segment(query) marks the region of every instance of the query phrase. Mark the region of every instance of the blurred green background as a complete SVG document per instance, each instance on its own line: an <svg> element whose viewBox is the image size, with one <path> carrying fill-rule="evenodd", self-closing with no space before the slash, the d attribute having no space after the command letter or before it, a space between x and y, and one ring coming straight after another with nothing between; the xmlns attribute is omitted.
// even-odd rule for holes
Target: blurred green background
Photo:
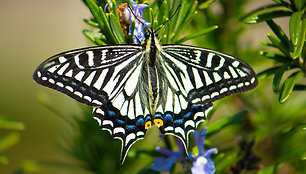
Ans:
<svg viewBox="0 0 306 174"><path fill-rule="evenodd" d="M16 170L21 164L22 160L34 160L49 161L54 160L67 161L71 161L72 159L60 152L57 145L63 138L63 127L68 125L55 114L37 102L37 95L43 96L47 93L49 99L56 102L57 109L61 110L67 114L77 114L81 112L77 103L68 97L53 90L42 87L36 84L32 79L32 74L37 66L48 57L63 51L89 46L91 43L82 35L82 30L89 27L83 21L84 18L90 19L91 15L88 9L81 0L54 0L50 1L46 0L9 0L11 1L0 0L0 111L0 115L4 115L10 119L25 123L25 130L21 132L21 137L20 142L3 153L9 160L9 165L4 165L0 164L0 173L10 173ZM239 40L242 49L251 48L258 49L260 40L268 41L266 34L271 31L265 23L253 25L245 25L247 30ZM267 80L253 91L251 96L261 95L265 95L267 102L278 103L277 96L273 94L271 86L271 81ZM217 109L211 122L235 113L231 107L222 106ZM259 6L269 3L271 1L264 0L260 1L251 1L245 6L245 11L249 11ZM294 101L303 101L305 98L305 94L297 93L291 94L294 96L286 103L281 107L288 108ZM262 64L259 62L251 64L257 73L274 64L270 62ZM288 24L289 18L282 18L276 20L278 24L282 25L285 32L288 36ZM220 145L227 141L234 141L231 139L221 141L217 139L235 131L211 138L215 145ZM59 173L59 171L50 169L41 173ZM211 6L214 10L219 11L218 6ZM280 110L276 115L282 115L282 110ZM264 109L269 110L269 108L263 106ZM263 132L272 130L262 130ZM264 89L263 85L268 86Z"/></svg>

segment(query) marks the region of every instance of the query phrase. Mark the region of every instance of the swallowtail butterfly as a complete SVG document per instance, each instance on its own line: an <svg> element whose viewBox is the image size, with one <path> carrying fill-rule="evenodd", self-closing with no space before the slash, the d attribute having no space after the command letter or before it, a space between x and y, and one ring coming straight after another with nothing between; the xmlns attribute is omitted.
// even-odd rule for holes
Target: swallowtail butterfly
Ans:
<svg viewBox="0 0 306 174"><path fill-rule="evenodd" d="M253 89L257 84L256 74L248 64L239 59L213 50L186 45L168 44L160 45L156 33L151 28L146 34L144 42L140 45L120 45L89 47L65 52L53 56L42 63L34 72L33 79L39 84L62 92L82 103L93 106L93 116L99 123L101 129L106 130L114 137L122 140L122 151L121 162L123 162L130 147L138 140L144 138L147 129L154 124L159 127L160 131L166 135L173 135L179 138L187 150L188 137L189 133L195 130L199 123L205 120L208 112L212 107L212 102L216 100L235 93Z"/></svg>

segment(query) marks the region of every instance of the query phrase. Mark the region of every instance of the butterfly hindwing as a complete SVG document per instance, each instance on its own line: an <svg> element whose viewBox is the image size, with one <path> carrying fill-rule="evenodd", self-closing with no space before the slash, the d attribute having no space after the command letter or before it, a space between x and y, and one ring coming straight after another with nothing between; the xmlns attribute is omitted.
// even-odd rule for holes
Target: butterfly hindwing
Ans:
<svg viewBox="0 0 306 174"><path fill-rule="evenodd" d="M159 114L163 117L163 126L159 128L163 134L168 135L173 135L179 138L183 143L186 153L187 154L188 137L189 133L193 132L201 122L205 121L208 113L212 108L212 104L210 103L208 104L199 106L195 106L191 104L188 105L186 109L183 109L180 113L176 114L172 112L165 112L164 114L158 113Z"/></svg>
<svg viewBox="0 0 306 174"><path fill-rule="evenodd" d="M218 52L211 50L197 47L182 45L174 45L171 44L167 45L163 45L162 48L161 55L164 59L165 63L164 64L165 73L168 79L174 86L177 90L182 91L187 98L187 101L193 103L193 104L208 103L212 102L216 100L235 93L252 89L257 85L256 75L252 68L240 59Z"/></svg>
<svg viewBox="0 0 306 174"><path fill-rule="evenodd" d="M114 138L120 139L122 143L121 156L121 163L123 163L127 154L128 151L133 144L138 140L143 139L146 132L145 125L146 120L152 118L148 115L145 119L143 115L140 115L135 118L130 118L126 115L121 115L120 110L119 110L111 105L113 104L109 104L102 107L96 108L94 108L93 113L94 118L98 121L99 124L101 129L109 131L109 132L113 137Z"/></svg>
<svg viewBox="0 0 306 174"><path fill-rule="evenodd" d="M66 52L53 56L41 64L36 70L33 75L33 79L40 84L57 90L70 96L80 102L92 106L100 106L106 104L118 94L129 77L140 63L141 53L141 46L133 45L123 45L119 46L106 46L85 48Z"/></svg>

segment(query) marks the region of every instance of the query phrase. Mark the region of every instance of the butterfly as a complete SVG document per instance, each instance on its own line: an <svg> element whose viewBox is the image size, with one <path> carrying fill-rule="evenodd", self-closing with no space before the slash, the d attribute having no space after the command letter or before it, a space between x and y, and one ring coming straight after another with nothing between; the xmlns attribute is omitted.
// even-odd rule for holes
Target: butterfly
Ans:
<svg viewBox="0 0 306 174"><path fill-rule="evenodd" d="M176 44L160 44L157 38L157 33L150 29L146 32L144 42L139 45L115 45L91 47L73 50L61 53L51 57L38 66L32 77L39 84L59 91L81 102L93 107L93 116L98 122L101 129L109 131L112 136L122 141L121 162L123 163L130 148L137 140L143 139L147 130L155 124L163 134L176 136L182 141L187 154L188 135L196 129L198 125L206 119L207 114L212 108L212 102L234 93L250 90L257 86L256 74L248 64L237 58L213 50L192 46Z"/></svg>

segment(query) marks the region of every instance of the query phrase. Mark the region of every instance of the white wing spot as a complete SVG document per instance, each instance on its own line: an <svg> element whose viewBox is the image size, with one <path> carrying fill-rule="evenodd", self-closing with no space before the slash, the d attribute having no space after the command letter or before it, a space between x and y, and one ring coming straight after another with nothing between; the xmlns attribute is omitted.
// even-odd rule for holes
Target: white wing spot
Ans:
<svg viewBox="0 0 306 174"><path fill-rule="evenodd" d="M230 79L231 78L229 74L227 74L229 73L225 71L224 74L224 78L226 79Z"/></svg>
<svg viewBox="0 0 306 174"><path fill-rule="evenodd" d="M254 77L251 79L251 83L254 83L255 82L255 78Z"/></svg>
<svg viewBox="0 0 306 174"><path fill-rule="evenodd" d="M105 70L103 70L96 82L93 86L97 89L100 90L106 75L108 71L106 68Z"/></svg>
<svg viewBox="0 0 306 174"><path fill-rule="evenodd" d="M238 67L240 63L237 61L235 61L231 64L235 67Z"/></svg>
<svg viewBox="0 0 306 174"><path fill-rule="evenodd" d="M106 125L111 125L109 126L114 127L113 122L109 120L103 120L103 123L101 124Z"/></svg>
<svg viewBox="0 0 306 174"><path fill-rule="evenodd" d="M77 54L74 58L75 63L80 69L84 69L85 67L84 66L80 64L79 54Z"/></svg>
<svg viewBox="0 0 306 174"><path fill-rule="evenodd" d="M72 69L68 71L65 75L65 76L70 77L72 77L73 73L73 70Z"/></svg>
<svg viewBox="0 0 306 174"><path fill-rule="evenodd" d="M165 111L173 111L173 94L170 88L168 88L167 93L167 98L166 102Z"/></svg>
<svg viewBox="0 0 306 174"><path fill-rule="evenodd" d="M189 126L194 127L195 127L195 124L193 120L190 120L186 121L184 125L185 127L185 128Z"/></svg>
<svg viewBox="0 0 306 174"><path fill-rule="evenodd" d="M206 85L207 86L213 83L213 82L210 78L207 72L205 71L203 71L204 77L205 77Z"/></svg>
<svg viewBox="0 0 306 174"><path fill-rule="evenodd" d="M238 76L235 71L230 65L229 68L229 69L233 77L233 78L237 78Z"/></svg>
<svg viewBox="0 0 306 174"><path fill-rule="evenodd" d="M204 101L211 98L210 97L209 95L206 95L202 97L202 101Z"/></svg>
<svg viewBox="0 0 306 174"><path fill-rule="evenodd" d="M197 112L194 116L194 120L197 120L198 117L204 117L204 112Z"/></svg>
<svg viewBox="0 0 306 174"><path fill-rule="evenodd" d="M57 82L56 85L60 87L64 87L63 83L59 82Z"/></svg>
<svg viewBox="0 0 306 174"><path fill-rule="evenodd" d="M229 90L227 88L223 88L220 90L220 94L224 93L225 92Z"/></svg>
<svg viewBox="0 0 306 174"><path fill-rule="evenodd" d="M99 105L103 105L102 104L101 102L97 100L93 100L92 103Z"/></svg>
<svg viewBox="0 0 306 174"><path fill-rule="evenodd" d="M85 74L85 72L84 71L80 71L75 77L76 80L81 81L83 77Z"/></svg>
<svg viewBox="0 0 306 174"><path fill-rule="evenodd" d="M69 86L65 86L65 87L68 91L73 92L73 88Z"/></svg>
<svg viewBox="0 0 306 174"><path fill-rule="evenodd" d="M88 56L88 64L90 67L94 66L94 55L93 51L86 51L86 53Z"/></svg>
<svg viewBox="0 0 306 174"><path fill-rule="evenodd" d="M197 69L196 68L192 68L195 80L196 86L197 90L198 89L203 86L203 84Z"/></svg>
<svg viewBox="0 0 306 174"><path fill-rule="evenodd" d="M84 82L86 84L89 86L90 86L93 79L95 77L96 71L95 71L91 72L91 74L89 76Z"/></svg>
<svg viewBox="0 0 306 174"><path fill-rule="evenodd" d="M45 81L47 80L47 77L42 77L42 80Z"/></svg>
<svg viewBox="0 0 306 174"><path fill-rule="evenodd" d="M132 120L136 119L135 118L134 108L134 104L133 99L129 102L128 117Z"/></svg>
<svg viewBox="0 0 306 174"><path fill-rule="evenodd" d="M232 85L229 89L229 90L233 90L238 88L234 85Z"/></svg>
<svg viewBox="0 0 306 174"><path fill-rule="evenodd" d="M131 134L127 135L126 140L125 144L126 142L125 147L129 142L130 141L136 138L136 137L135 133L129 133Z"/></svg>
<svg viewBox="0 0 306 174"><path fill-rule="evenodd" d="M37 75L40 79L41 76L41 72L39 71L37 71Z"/></svg>
<svg viewBox="0 0 306 174"><path fill-rule="evenodd" d="M210 52L207 57L207 62L206 67L208 67L208 68L212 66L212 59L215 54Z"/></svg>
<svg viewBox="0 0 306 174"><path fill-rule="evenodd" d="M185 134L184 130L180 127L177 127L173 130L177 133L180 133L182 136L184 140L185 138Z"/></svg>
<svg viewBox="0 0 306 174"><path fill-rule="evenodd" d="M56 82L52 79L49 79L48 81L53 84Z"/></svg>
<svg viewBox="0 0 306 174"><path fill-rule="evenodd" d="M60 65L57 65L53 66L47 70L51 73L54 73L58 68Z"/></svg>
<svg viewBox="0 0 306 174"><path fill-rule="evenodd" d="M248 86L251 84L249 82L245 82L245 85Z"/></svg>
<svg viewBox="0 0 306 174"><path fill-rule="evenodd" d="M238 86L238 88L243 87L245 85L242 83L240 83L236 86Z"/></svg>
<svg viewBox="0 0 306 174"><path fill-rule="evenodd" d="M80 91L76 91L73 93L81 98L83 97L82 93L78 92Z"/></svg>
<svg viewBox="0 0 306 174"><path fill-rule="evenodd" d="M216 72L213 73L213 74L215 82L217 82L221 80L222 79L218 73Z"/></svg>
<svg viewBox="0 0 306 174"><path fill-rule="evenodd" d="M243 77L247 76L248 75L239 69L236 69L240 76Z"/></svg>
<svg viewBox="0 0 306 174"><path fill-rule="evenodd" d="M64 71L68 68L69 64L70 63L66 63L65 65L60 68L61 69L56 72L60 75L62 75ZM72 70L71 69L71 71L72 71Z"/></svg>
<svg viewBox="0 0 306 174"><path fill-rule="evenodd" d="M106 57L106 53L109 51L106 49L104 50L102 50L102 58L100 59L104 60Z"/></svg>
<svg viewBox="0 0 306 174"><path fill-rule="evenodd" d="M214 97L219 95L219 93L218 92L214 92L211 94L211 98L215 98Z"/></svg>
<svg viewBox="0 0 306 174"><path fill-rule="evenodd" d="M67 61L67 59L65 57L61 56L62 57L58 57L60 58L58 59L60 63L63 63Z"/></svg>
<svg viewBox="0 0 306 174"><path fill-rule="evenodd" d="M214 68L214 70L218 70L222 67L223 67L225 60L222 56L219 55L220 59L220 62L218 66Z"/></svg>
<svg viewBox="0 0 306 174"><path fill-rule="evenodd" d="M88 100L90 103L92 101L91 97L87 96L84 96L84 99Z"/></svg>
<svg viewBox="0 0 306 174"><path fill-rule="evenodd" d="M120 133L121 133L125 134L125 130L121 127L116 127L113 132L113 134Z"/></svg>

